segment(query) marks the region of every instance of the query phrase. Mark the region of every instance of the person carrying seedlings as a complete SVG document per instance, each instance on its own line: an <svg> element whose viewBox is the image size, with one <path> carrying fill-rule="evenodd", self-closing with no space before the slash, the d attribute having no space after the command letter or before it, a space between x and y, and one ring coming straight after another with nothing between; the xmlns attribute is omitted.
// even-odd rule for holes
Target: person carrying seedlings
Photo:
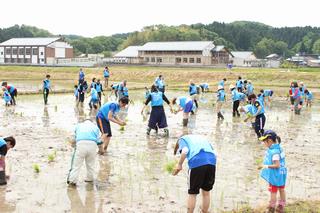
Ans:
<svg viewBox="0 0 320 213"><path fill-rule="evenodd" d="M92 89L91 87L91 91L89 96L87 97L91 96L91 98L89 104L90 109L95 108L93 109L97 109L98 107L99 102L99 98L97 90L93 87Z"/></svg>
<svg viewBox="0 0 320 213"><path fill-rule="evenodd" d="M94 182L94 176L95 162L97 146L101 144L100 137L100 132L96 124L89 120L85 120L85 121L77 124L75 128L75 144L74 151L72 156L71 165L67 179L67 184L70 186L76 186L78 179L79 173L84 162L84 160L86 164L87 174L85 182Z"/></svg>
<svg viewBox="0 0 320 213"><path fill-rule="evenodd" d="M223 117L221 110L223 105L226 101L226 97L224 89L224 87L220 85L218 86L217 95L217 108L216 106L217 111L217 115L218 119L224 120L222 119L224 119L224 115Z"/></svg>
<svg viewBox="0 0 320 213"><path fill-rule="evenodd" d="M161 91L158 91L157 87L154 85L152 85L151 90L151 92L146 101L141 111L141 114L143 114L145 108L151 101L151 112L148 124L147 133L147 135L150 135L151 128L158 132L158 129L164 129L164 132L167 137L169 136L169 132L165 113L163 105L163 101L164 101L169 105L171 112L173 112L172 107L169 100L167 98Z"/></svg>
<svg viewBox="0 0 320 213"><path fill-rule="evenodd" d="M6 87L6 88L8 91L11 97L11 105L16 105L16 103L15 99L17 96L17 90L13 85L9 84L6 83L8 82L4 82L3 81L2 86Z"/></svg>
<svg viewBox="0 0 320 213"><path fill-rule="evenodd" d="M98 94L99 100L99 105L101 106L102 93L104 95L102 84L100 83L100 79L98 79L96 85L96 90Z"/></svg>
<svg viewBox="0 0 320 213"><path fill-rule="evenodd" d="M269 183L270 200L267 212L275 212L283 213L286 202L286 198L285 187L287 175L287 170L285 162L285 154L280 144L282 139L272 130L268 130L258 139L263 142L267 149L264 159L263 165L258 168L262 169L260 176ZM280 197L277 208L276 209L277 195L278 190L279 191Z"/></svg>
<svg viewBox="0 0 320 213"><path fill-rule="evenodd" d="M238 78L238 82L237 80L236 85L238 92L242 92L243 90L243 83L242 78L240 75Z"/></svg>
<svg viewBox="0 0 320 213"><path fill-rule="evenodd" d="M51 86L50 76L51 75L47 74L45 80L43 82L43 90L44 102L46 106L48 103L49 90L50 91L52 91Z"/></svg>
<svg viewBox="0 0 320 213"><path fill-rule="evenodd" d="M187 126L190 113L191 111L191 114L194 114L195 106L193 101L191 98L183 96L179 96L181 97L176 97L172 99L172 104L173 106L177 104L179 107L179 109L174 113L176 114L181 111L183 111L183 126L185 127Z"/></svg>
<svg viewBox="0 0 320 213"><path fill-rule="evenodd" d="M202 93L205 93L209 91L209 84L207 83L203 83L199 85L201 89Z"/></svg>
<svg viewBox="0 0 320 213"><path fill-rule="evenodd" d="M183 163L187 157L189 169L188 176L188 191L187 212L190 213L194 212L195 207L196 203L196 198L199 193L201 188L202 199L201 212L207 213L210 205L210 192L212 189L215 182L216 164L216 155L211 144L207 139L200 135L184 135L178 139L174 149L174 156L177 152L181 154L179 161L173 172L173 175L177 175L182 169Z"/></svg>
<svg viewBox="0 0 320 213"><path fill-rule="evenodd" d="M5 157L9 149L13 148L15 146L16 142L15 138L11 136L10 137L6 137L4 138L0 137L0 185L6 185L9 178L10 177L6 175L5 168Z"/></svg>
<svg viewBox="0 0 320 213"><path fill-rule="evenodd" d="M125 80L119 84L118 87L118 98L121 99L123 97L127 97L128 99L129 95L128 94L127 81Z"/></svg>
<svg viewBox="0 0 320 213"><path fill-rule="evenodd" d="M79 79L78 84L80 84L84 81L85 77L85 74L83 70L81 69L83 68L80 68L79 73Z"/></svg>
<svg viewBox="0 0 320 213"><path fill-rule="evenodd" d="M10 94L6 87L2 87L3 94L2 96L5 103L5 106L10 106L12 102L12 99Z"/></svg>
<svg viewBox="0 0 320 213"><path fill-rule="evenodd" d="M222 86L224 89L225 83L227 80L228 79L224 78L220 81L219 80L218 86Z"/></svg>
<svg viewBox="0 0 320 213"><path fill-rule="evenodd" d="M255 117L255 125L254 123L255 131L256 133L258 138L262 136L264 132L265 121L266 123L266 118L264 114L265 112L263 103L257 98L255 94L253 94L249 96L248 99L252 105L254 109L253 110L255 113L251 116Z"/></svg>
<svg viewBox="0 0 320 213"><path fill-rule="evenodd" d="M230 87L229 87L231 92L233 104L233 116L234 118L237 114L238 117L240 117L240 114L238 110L240 102L240 95L238 91L236 89L234 85L230 85Z"/></svg>
<svg viewBox="0 0 320 213"><path fill-rule="evenodd" d="M305 94L306 107L309 107L307 106L311 107L313 98L313 96L312 92L306 89L304 92Z"/></svg>
<svg viewBox="0 0 320 213"><path fill-rule="evenodd" d="M154 84L155 84L158 90L163 93L165 92L165 84L163 78L162 74L161 76L160 74L155 80Z"/></svg>
<svg viewBox="0 0 320 213"><path fill-rule="evenodd" d="M108 86L108 82L110 75L109 68L106 66L104 69L103 73L104 79L104 87L107 88Z"/></svg>
<svg viewBox="0 0 320 213"><path fill-rule="evenodd" d="M197 84L196 86L192 80L190 80L189 90L189 94L191 98L194 102L197 108L199 107L198 103L197 99L198 101L198 93Z"/></svg>
<svg viewBox="0 0 320 213"><path fill-rule="evenodd" d="M121 126L125 126L126 122L121 120L117 115L120 110L120 109L124 109L129 102L129 100L127 97L123 97L117 102L108 102L103 105L99 110L96 117L96 121L99 128L102 134L102 135L101 139L103 143L100 150L99 149L99 154L104 154L107 150L112 134L111 130L110 121L115 123Z"/></svg>

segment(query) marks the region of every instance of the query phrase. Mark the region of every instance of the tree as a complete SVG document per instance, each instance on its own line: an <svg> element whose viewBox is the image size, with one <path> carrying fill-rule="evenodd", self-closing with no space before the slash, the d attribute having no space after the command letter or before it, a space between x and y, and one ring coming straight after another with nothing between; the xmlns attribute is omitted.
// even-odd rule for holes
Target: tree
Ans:
<svg viewBox="0 0 320 213"><path fill-rule="evenodd" d="M313 45L312 52L315 54L320 54L320 37L319 39L315 41Z"/></svg>

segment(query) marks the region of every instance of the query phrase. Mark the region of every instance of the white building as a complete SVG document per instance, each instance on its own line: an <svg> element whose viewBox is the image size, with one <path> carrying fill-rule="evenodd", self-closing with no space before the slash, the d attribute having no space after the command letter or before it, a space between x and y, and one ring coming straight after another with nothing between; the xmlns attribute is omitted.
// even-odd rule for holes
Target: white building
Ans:
<svg viewBox="0 0 320 213"><path fill-rule="evenodd" d="M139 52L138 52L141 47L142 46L130 46L126 48L119 52L113 56L114 58L114 62L117 63L125 63L134 64L138 64L142 63L142 59L139 56Z"/></svg>
<svg viewBox="0 0 320 213"><path fill-rule="evenodd" d="M25 64L55 64L56 59L73 58L73 47L61 38L56 37L54 38L13 38L2 43L0 43L0 63Z"/></svg>
<svg viewBox="0 0 320 213"><path fill-rule="evenodd" d="M257 59L253 52L249 51L233 51L230 53L234 56L232 60L233 60L233 65L237 67L252 67L256 63Z"/></svg>

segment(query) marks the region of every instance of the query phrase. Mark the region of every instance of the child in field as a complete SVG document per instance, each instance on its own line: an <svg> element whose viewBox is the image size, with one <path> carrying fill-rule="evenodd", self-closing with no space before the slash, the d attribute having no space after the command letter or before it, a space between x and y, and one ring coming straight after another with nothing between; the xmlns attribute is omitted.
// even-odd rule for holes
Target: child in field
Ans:
<svg viewBox="0 0 320 213"><path fill-rule="evenodd" d="M3 95L4 103L5 101L5 106L10 106L11 104L12 99L10 94L8 90L7 91L6 87L2 87Z"/></svg>
<svg viewBox="0 0 320 213"><path fill-rule="evenodd" d="M83 81L79 84L78 89L78 100L81 106L83 106L83 104L85 99L85 95L87 91L88 87L87 82L85 81Z"/></svg>
<svg viewBox="0 0 320 213"><path fill-rule="evenodd" d="M151 93L149 89L147 88L149 87L145 87L145 94L144 98L145 96L145 101L146 101ZM146 107L146 111L145 109L146 113L146 114L150 114L150 105L149 103Z"/></svg>
<svg viewBox="0 0 320 213"><path fill-rule="evenodd" d="M228 79L224 78L220 81L219 80L218 86L222 86L224 88L225 83L227 80Z"/></svg>
<svg viewBox="0 0 320 213"><path fill-rule="evenodd" d="M50 75L46 75L46 77L44 81L43 82L43 90L44 102L46 106L48 102L49 91L51 90L52 92L51 86Z"/></svg>
<svg viewBox="0 0 320 213"><path fill-rule="evenodd" d="M312 92L306 89L304 92L305 94L306 107L311 107L313 98L313 96Z"/></svg>
<svg viewBox="0 0 320 213"><path fill-rule="evenodd" d="M10 137L2 138L0 136L0 185L5 185L7 184L7 180L9 177L10 176L6 176L5 169L5 157L7 153L7 151L15 146L16 142L15 138L14 137Z"/></svg>
<svg viewBox="0 0 320 213"><path fill-rule="evenodd" d="M172 105L178 105L179 109L174 113L176 114L181 111L183 111L183 126L185 127L188 125L188 121L190 113L194 113L195 107L193 100L191 98L183 96L179 96L181 97L176 97L172 99Z"/></svg>
<svg viewBox="0 0 320 213"><path fill-rule="evenodd" d="M126 97L129 98L128 90L127 85L127 81L125 80L119 84L118 87L118 98L121 99L122 97Z"/></svg>
<svg viewBox="0 0 320 213"><path fill-rule="evenodd" d="M169 137L169 132L165 113L163 105L164 100L169 106L172 113L172 110L173 112L170 102L164 94L160 91L158 91L157 87L154 85L152 85L151 90L151 92L146 101L144 106L141 111L141 114L143 114L145 108L151 101L151 112L148 125L147 131L147 135L151 135L150 134L151 129L154 129L157 133L159 129L164 129L165 136Z"/></svg>
<svg viewBox="0 0 320 213"><path fill-rule="evenodd" d="M112 136L110 121L111 121L118 124L118 125L122 126L126 125L126 122L119 119L117 115L120 110L120 108L123 109L128 105L129 101L130 100L126 97L122 97L118 102L108 102L103 105L99 110L96 117L96 121L99 128L102 134L101 141L102 139L103 144L99 150L99 154L103 154L107 151L108 145Z"/></svg>
<svg viewBox="0 0 320 213"><path fill-rule="evenodd" d="M173 172L173 175L177 175L182 169L183 162L187 157L189 169L188 176L188 193L187 212L190 213L194 212L195 207L196 203L196 198L199 193L201 188L202 199L201 212L206 213L208 212L210 204L210 192L212 189L215 182L216 164L216 155L210 142L205 138L199 135L185 135L178 139L174 149L174 156L178 152L181 154L180 159L176 167Z"/></svg>
<svg viewBox="0 0 320 213"><path fill-rule="evenodd" d="M198 102L198 94L197 85L195 85L195 84L191 79L190 81L189 90L189 94L191 98L194 102L197 108L199 107Z"/></svg>
<svg viewBox="0 0 320 213"><path fill-rule="evenodd" d="M121 83L115 83L111 84L111 91L109 97L111 97L114 92L116 99L118 98L118 92L119 84Z"/></svg>
<svg viewBox="0 0 320 213"><path fill-rule="evenodd" d="M294 100L293 96L294 86L294 82L291 82L290 84L289 95L291 107L290 106L292 112L294 109Z"/></svg>
<svg viewBox="0 0 320 213"><path fill-rule="evenodd" d="M301 93L297 82L293 82L292 95L291 95L293 99L294 103L294 108L295 114L300 114L301 108L302 108L301 97Z"/></svg>
<svg viewBox="0 0 320 213"><path fill-rule="evenodd" d="M99 108L98 107L99 102L99 98L97 90L95 88L91 88L91 91L89 96L91 96L91 98L89 104L90 109L94 108L95 109Z"/></svg>
<svg viewBox="0 0 320 213"><path fill-rule="evenodd" d="M90 86L90 90L92 88L96 89L96 78L93 78L91 83Z"/></svg>
<svg viewBox="0 0 320 213"><path fill-rule="evenodd" d="M272 97L274 92L272 92L274 91L269 89L263 90L264 89L260 90L261 95L265 98L264 99L267 97L269 103L271 103L271 97Z"/></svg>
<svg viewBox="0 0 320 213"><path fill-rule="evenodd" d="M254 92L254 88L251 81L249 80L248 79L248 83L246 87L246 95L248 96L254 93L253 90Z"/></svg>
<svg viewBox="0 0 320 213"><path fill-rule="evenodd" d="M243 90L243 83L241 75L240 77L239 75L238 80L236 83L236 87L238 92L242 92Z"/></svg>
<svg viewBox="0 0 320 213"><path fill-rule="evenodd" d="M104 95L102 84L100 83L100 79L97 79L96 88L97 94L98 92L99 102L99 106L101 106L101 102L102 94Z"/></svg>
<svg viewBox="0 0 320 213"><path fill-rule="evenodd" d="M106 66L103 72L104 80L104 87L107 88L108 86L108 80L110 76L109 68Z"/></svg>
<svg viewBox="0 0 320 213"><path fill-rule="evenodd" d="M280 145L281 139L275 132L271 130L267 130L259 139L263 142L267 149L264 160L263 165L259 168L263 168L261 172L261 177L266 180L269 184L269 190L271 194L270 199L269 207L268 208L268 212L275 212L283 213L286 202L285 185L286 184L287 170L285 163L285 155L283 150ZM277 208L276 209L277 195L278 190L279 191L280 197Z"/></svg>
<svg viewBox="0 0 320 213"><path fill-rule="evenodd" d="M199 85L201 89L202 93L205 93L209 91L209 84L207 83L203 83Z"/></svg>
<svg viewBox="0 0 320 213"><path fill-rule="evenodd" d="M79 99L78 85L74 85L74 94L76 102L77 103Z"/></svg>
<svg viewBox="0 0 320 213"><path fill-rule="evenodd" d="M11 103L12 105L16 105L16 103L15 99L17 96L17 90L14 86L10 84L8 86L7 82L3 82L2 85L2 86L6 87L6 88L8 91L11 97Z"/></svg>
<svg viewBox="0 0 320 213"><path fill-rule="evenodd" d="M85 74L83 70L81 69L83 68L80 68L79 73L79 79L78 83L80 84L84 81L85 77Z"/></svg>
<svg viewBox="0 0 320 213"><path fill-rule="evenodd" d="M232 95L233 107L233 116L234 118L237 114L238 117L240 117L240 114L238 110L240 102L240 97L239 93L236 89L234 85L230 85L230 88L229 86Z"/></svg>
<svg viewBox="0 0 320 213"><path fill-rule="evenodd" d="M224 117L222 114L221 109L223 105L226 101L226 97L224 89L224 87L220 85L218 86L217 95L217 105L216 110L217 108L217 113L218 119L222 119L223 121Z"/></svg>
<svg viewBox="0 0 320 213"><path fill-rule="evenodd" d="M163 93L165 92L165 85L164 80L162 75L159 75L155 80L154 84L155 84L158 90Z"/></svg>
<svg viewBox="0 0 320 213"><path fill-rule="evenodd" d="M264 128L266 120L266 118L264 114L265 113L264 106L261 100L258 99L255 94L253 94L249 96L248 99L252 105L254 114L251 116L255 117L255 125L254 123L255 131L256 132L258 139L264 132Z"/></svg>

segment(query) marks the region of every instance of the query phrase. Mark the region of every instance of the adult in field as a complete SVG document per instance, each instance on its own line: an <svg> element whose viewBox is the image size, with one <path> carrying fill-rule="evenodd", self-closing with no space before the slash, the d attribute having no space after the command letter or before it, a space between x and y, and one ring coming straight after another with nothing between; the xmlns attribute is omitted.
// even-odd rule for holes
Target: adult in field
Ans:
<svg viewBox="0 0 320 213"><path fill-rule="evenodd" d="M104 69L103 73L104 79L104 87L107 88L108 86L108 81L110 76L110 72L108 67L106 66Z"/></svg>
<svg viewBox="0 0 320 213"><path fill-rule="evenodd" d="M112 134L111 130L110 121L122 126L126 125L126 122L121 120L117 115L119 113L120 109L124 109L129 102L129 100L127 97L123 97L117 102L108 102L101 107L98 112L96 117L96 121L99 128L102 134L102 135L101 139L103 143L100 150L99 149L99 154L104 154L107 150Z"/></svg>
<svg viewBox="0 0 320 213"><path fill-rule="evenodd" d="M125 80L119 84L118 87L118 91L117 89L118 93L118 98L121 99L123 97L127 97L128 99L129 95L127 85L127 81Z"/></svg>
<svg viewBox="0 0 320 213"><path fill-rule="evenodd" d="M6 88L9 93L11 97L11 105L16 105L16 101L15 99L17 96L17 89L11 84L6 83L8 82L4 82L3 81L2 86L6 87Z"/></svg>
<svg viewBox="0 0 320 213"><path fill-rule="evenodd" d="M76 125L75 132L75 146L71 162L71 166L67 180L67 183L71 186L76 186L78 179L79 173L85 160L87 172L87 176L85 180L87 182L93 182L94 178L94 173L96 153L97 147L100 143L100 132L98 128L94 123L89 120L83 122Z"/></svg>
<svg viewBox="0 0 320 213"><path fill-rule="evenodd" d="M165 85L164 80L162 75L159 75L155 80L154 84L155 84L158 90L163 93L165 92Z"/></svg>
<svg viewBox="0 0 320 213"><path fill-rule="evenodd" d="M48 103L49 90L50 91L52 91L51 86L50 75L46 75L46 77L43 82L43 90L44 104L47 105Z"/></svg>
<svg viewBox="0 0 320 213"><path fill-rule="evenodd" d="M177 175L182 169L183 162L187 157L189 169L188 176L188 192L187 213L193 213L195 208L197 195L201 192L202 196L201 212L206 213L208 212L210 204L210 192L212 189L215 182L216 162L216 156L212 146L207 139L200 135L186 135L179 138L175 146L174 151L174 156L178 151L181 155L179 161L176 167L173 172L173 175Z"/></svg>
<svg viewBox="0 0 320 213"><path fill-rule="evenodd" d="M193 101L190 97L180 96L181 97L176 97L172 99L172 105L178 105L179 108L178 109L175 113L176 114L181 111L183 111L183 125L185 128L188 124L189 116L191 112L193 114L196 107L195 106Z"/></svg>
<svg viewBox="0 0 320 213"><path fill-rule="evenodd" d="M83 82L85 78L85 74L83 70L81 69L83 68L80 68L79 73L79 78L78 82L79 84Z"/></svg>
<svg viewBox="0 0 320 213"><path fill-rule="evenodd" d="M15 146L16 142L16 141L14 137L8 137L4 138L0 137L0 185L5 185L7 184L7 180L9 177L10 176L6 176L5 169L5 157L9 149L13 148Z"/></svg>

